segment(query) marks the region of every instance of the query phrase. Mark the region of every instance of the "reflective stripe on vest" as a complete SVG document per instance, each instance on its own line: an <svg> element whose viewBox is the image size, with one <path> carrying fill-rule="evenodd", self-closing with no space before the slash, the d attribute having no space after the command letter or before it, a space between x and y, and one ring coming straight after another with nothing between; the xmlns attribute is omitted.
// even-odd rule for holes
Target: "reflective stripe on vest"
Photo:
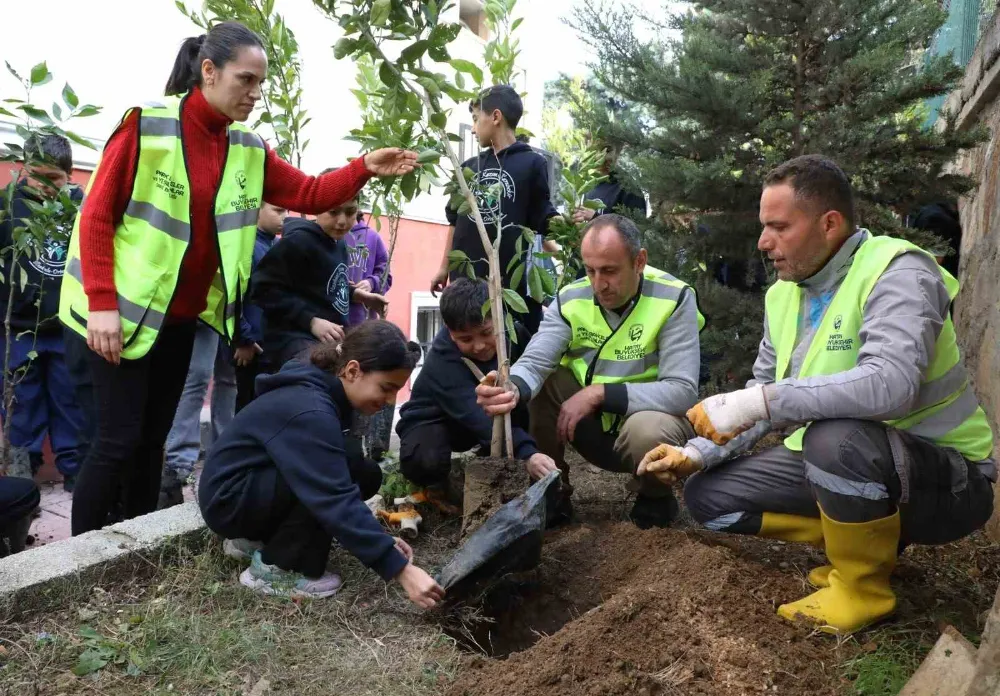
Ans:
<svg viewBox="0 0 1000 696"><path fill-rule="evenodd" d="M164 323L177 286L180 269L191 238L190 207L190 185L184 154L181 121L183 98L172 98L139 107L139 152L132 194L114 238L114 279L124 339L122 358L139 359L152 348ZM234 123L229 127L227 155L215 200L215 232L220 263L206 299L206 309L199 317L230 341L234 335L238 311L247 287L256 232L256 224L262 198L266 150L263 140L243 125ZM77 218L68 249L67 269L61 289L60 319L67 326L85 337L89 307L84 288L79 243L80 214ZM100 164L89 181L97 179Z"/></svg>
<svg viewBox="0 0 1000 696"><path fill-rule="evenodd" d="M958 451L969 460L978 461L990 457L993 449L992 433L984 412L979 406L962 363L952 320L949 315L938 337L930 363L922 377L919 391L906 417L885 422L894 427ZM906 241L880 235L868 239L858 249L850 269L827 308L796 377L801 379L845 372L856 366L861 346L860 334L865 303L874 286L893 259L904 253L928 253ZM767 293L765 307L768 324L776 352L776 382L787 377L795 343L800 315L801 290L794 282L778 281ZM800 428L784 441L789 450L801 451L805 428ZM958 282L950 274L939 267L951 300L958 294Z"/></svg>
<svg viewBox="0 0 1000 696"><path fill-rule="evenodd" d="M666 273L648 266L644 270L640 297L630 311L622 319L617 329L612 331L600 307L595 301L592 285L586 278L566 286L558 295L559 311L572 330L571 342L561 361L561 365L571 370L582 386L597 383L638 383L655 381L658 377L659 356L658 337L663 326L673 313L684 292L694 292L689 286ZM602 413L602 424L606 432L617 430L621 417L615 414ZM704 325L704 317L697 311L699 331Z"/></svg>

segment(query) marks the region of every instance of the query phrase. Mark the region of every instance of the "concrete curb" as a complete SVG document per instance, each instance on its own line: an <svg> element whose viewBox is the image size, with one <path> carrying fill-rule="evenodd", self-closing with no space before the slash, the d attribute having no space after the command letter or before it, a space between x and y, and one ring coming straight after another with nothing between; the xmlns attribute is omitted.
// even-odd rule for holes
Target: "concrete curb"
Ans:
<svg viewBox="0 0 1000 696"><path fill-rule="evenodd" d="M172 543L200 538L207 539L206 529L197 502L192 501L76 537L66 539L0 559L0 618L10 619L25 613L42 610L54 604L66 604L77 596L89 594L92 588L110 574L120 577L131 566L150 565L149 556L162 551Z"/></svg>

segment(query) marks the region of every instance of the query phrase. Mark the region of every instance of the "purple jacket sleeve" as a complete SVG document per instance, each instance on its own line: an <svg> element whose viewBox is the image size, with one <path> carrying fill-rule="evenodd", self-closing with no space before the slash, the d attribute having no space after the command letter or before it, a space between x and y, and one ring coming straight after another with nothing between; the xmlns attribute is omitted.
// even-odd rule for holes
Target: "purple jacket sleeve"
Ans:
<svg viewBox="0 0 1000 696"><path fill-rule="evenodd" d="M372 271L372 275L367 278L370 282L373 289L381 294L387 293L391 287L392 281L391 274L387 274L389 260L388 251L381 237L376 233L371 233L376 240L375 249L375 262Z"/></svg>

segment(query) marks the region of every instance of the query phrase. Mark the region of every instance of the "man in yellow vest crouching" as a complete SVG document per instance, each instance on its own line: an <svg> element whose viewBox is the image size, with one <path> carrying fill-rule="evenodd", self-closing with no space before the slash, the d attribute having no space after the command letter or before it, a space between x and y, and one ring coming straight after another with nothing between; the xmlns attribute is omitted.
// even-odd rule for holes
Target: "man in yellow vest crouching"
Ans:
<svg viewBox="0 0 1000 696"><path fill-rule="evenodd" d="M647 265L637 225L624 216L611 214L598 217L585 228L580 251L588 277L565 286L545 312L541 325L512 369L510 390L484 384L477 388L477 400L491 416L508 412L529 401L531 432L540 451L553 459L553 466L563 470L565 485L569 474L564 458L565 443L570 443L584 458L603 469L630 474L637 497L630 517L639 527L667 526L678 512L671 488L651 476L640 479L635 476L640 459L659 441L682 445L695 435L683 414L696 402L700 358L698 333L704 324L693 290L680 280ZM535 479L548 472L528 470Z"/></svg>
<svg viewBox="0 0 1000 696"><path fill-rule="evenodd" d="M847 177L832 160L804 155L780 166L767 175L760 205L761 235L758 246L774 263L779 278L766 295L764 334L748 388L708 398L687 413L699 436L680 449L665 443L646 455L639 470L666 483L689 476L684 489L685 502L694 518L710 529L823 545L831 565L812 570L808 579L819 591L778 608L782 618L811 621L827 632L850 633L891 613L897 603L889 582L900 549L909 543L938 544L956 540L983 526L992 513L995 474L992 433L962 363L950 311L959 283L929 254L908 242L855 229L852 191ZM800 426L782 446L742 456L772 426Z"/></svg>

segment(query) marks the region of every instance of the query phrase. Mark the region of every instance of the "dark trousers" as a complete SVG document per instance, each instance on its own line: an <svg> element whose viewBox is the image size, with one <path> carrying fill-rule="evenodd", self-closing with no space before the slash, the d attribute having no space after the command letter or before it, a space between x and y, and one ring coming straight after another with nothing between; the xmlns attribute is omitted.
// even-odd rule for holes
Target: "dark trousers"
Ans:
<svg viewBox="0 0 1000 696"><path fill-rule="evenodd" d="M421 486L432 486L446 482L450 470L452 453L468 451L478 446L479 442L474 434L458 427L454 424L440 423L428 423L417 425L400 439L400 470L407 479Z"/></svg>
<svg viewBox="0 0 1000 696"><path fill-rule="evenodd" d="M30 513L40 504L40 495L37 487L30 479L6 476L0 478L0 557L22 550L30 522Z"/></svg>
<svg viewBox="0 0 1000 696"><path fill-rule="evenodd" d="M97 412L93 381L89 365L89 356L92 352L87 345L85 340L72 330L64 329L65 364L73 385L73 390L80 415L80 427L78 433L77 453L79 462L85 461L97 432Z"/></svg>
<svg viewBox="0 0 1000 696"><path fill-rule="evenodd" d="M15 374L14 402L10 416L10 437L11 445L28 451L34 460L40 461L45 436L49 437L58 470L65 476L75 476L79 470L78 441L83 418L74 393L74 384L65 359L63 333L58 327L54 329L42 329L35 335L16 336L10 344L10 365ZM4 339L0 344L0 351L5 351ZM33 350L36 356L28 357Z"/></svg>
<svg viewBox="0 0 1000 696"><path fill-rule="evenodd" d="M237 387L237 395L235 409L236 414L248 405L255 397L255 381L257 376L264 372L260 356L256 356L247 366L236 366L235 370Z"/></svg>
<svg viewBox="0 0 1000 696"><path fill-rule="evenodd" d="M321 576L325 570L333 538L296 496L276 467L248 471L246 480L241 482L242 490L240 495L226 496L226 503L239 501L239 508L226 509L209 507L203 510L207 525L216 533L228 538L244 538L265 543L261 554L263 562L313 578ZM358 485L361 498L366 500L376 494L381 486L382 474L378 465L360 456L360 449L352 452L348 450L348 465L352 480Z"/></svg>
<svg viewBox="0 0 1000 696"><path fill-rule="evenodd" d="M819 517L820 507L829 518L845 523L861 523L883 518L899 510L903 543L940 544L958 540L984 525L993 511L993 486L997 474L992 462L979 464L964 459L957 451L944 449L931 442L877 422L849 419L836 419L812 423L806 433L801 454L781 446L725 462L693 476L684 485L684 499L693 517L710 529L745 534L759 533L764 512Z"/></svg>
<svg viewBox="0 0 1000 696"><path fill-rule="evenodd" d="M72 532L74 536L103 527L120 491L124 494L123 516L128 519L154 511L158 501L165 439L171 428L189 368L196 326L192 323L165 326L152 349L142 358L113 365L94 352L87 355L93 387L97 416L96 436L84 462L75 488L72 512Z"/></svg>

